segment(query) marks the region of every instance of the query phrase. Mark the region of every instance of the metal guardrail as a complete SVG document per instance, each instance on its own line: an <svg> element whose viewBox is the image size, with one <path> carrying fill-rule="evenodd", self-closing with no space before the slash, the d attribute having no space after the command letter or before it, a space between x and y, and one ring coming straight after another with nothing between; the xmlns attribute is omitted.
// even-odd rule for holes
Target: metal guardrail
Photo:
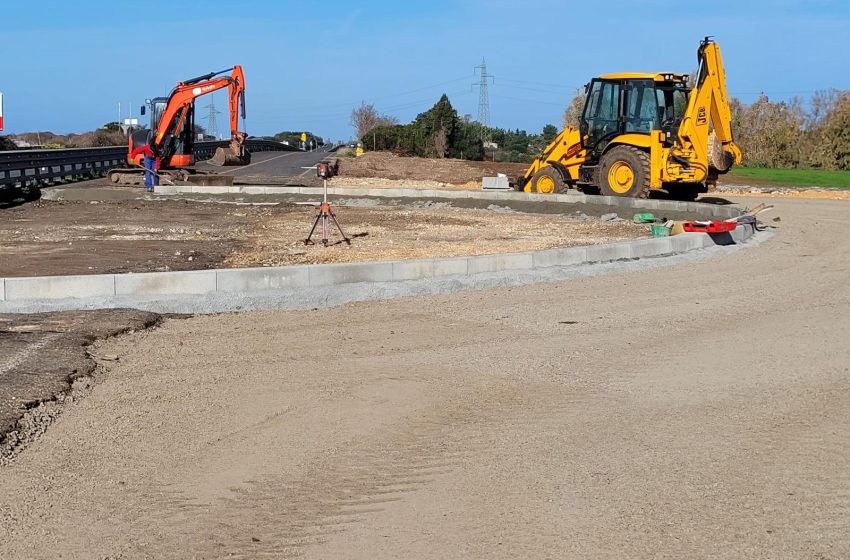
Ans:
<svg viewBox="0 0 850 560"><path fill-rule="evenodd" d="M0 191L10 188L37 187L48 185L56 181L84 180L102 176L110 169L126 165L127 146L114 147L4 151L0 152ZM246 141L249 150L253 152L270 151L297 151L297 148L273 141L250 139ZM197 142L194 151L196 159L203 160L211 158L217 147L229 145L227 141Z"/></svg>

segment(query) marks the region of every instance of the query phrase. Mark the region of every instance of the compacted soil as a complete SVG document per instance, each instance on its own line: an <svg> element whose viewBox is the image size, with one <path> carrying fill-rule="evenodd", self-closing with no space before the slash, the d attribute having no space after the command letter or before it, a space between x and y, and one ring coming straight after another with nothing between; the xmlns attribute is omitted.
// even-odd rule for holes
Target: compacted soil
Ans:
<svg viewBox="0 0 850 560"><path fill-rule="evenodd" d="M850 557L850 344L846 341L850 323L850 225L847 202L774 199L780 227L770 239L706 260L525 287L361 303L316 311L231 314L165 321L159 328L102 342L90 349L100 365L89 395L66 406L58 420L0 470L0 555L5 559L90 558L313 558L322 559L531 558L669 558L838 560Z"/></svg>
<svg viewBox="0 0 850 560"><path fill-rule="evenodd" d="M419 202L409 206L383 207L372 201L362 205L336 208L337 215L347 234L354 238L350 246L340 243L341 237L334 228L330 247L303 244L317 213L313 205L293 202L244 203L239 201L137 198L110 200L100 196L98 200L46 200L3 210L0 222L0 277L137 272L380 260L486 254L604 243L649 235L646 228L625 222L605 223L584 215L526 214L495 205L488 209L453 208L444 203Z"/></svg>

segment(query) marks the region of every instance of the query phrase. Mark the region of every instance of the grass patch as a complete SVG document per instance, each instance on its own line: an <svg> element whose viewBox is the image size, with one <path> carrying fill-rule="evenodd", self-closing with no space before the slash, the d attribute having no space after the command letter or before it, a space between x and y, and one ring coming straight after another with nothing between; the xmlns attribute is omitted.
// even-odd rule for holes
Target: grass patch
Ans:
<svg viewBox="0 0 850 560"><path fill-rule="evenodd" d="M827 187L850 188L850 171L842 171L811 169L785 169L736 167L726 175L721 177L720 182L728 184L741 184L801 187Z"/></svg>

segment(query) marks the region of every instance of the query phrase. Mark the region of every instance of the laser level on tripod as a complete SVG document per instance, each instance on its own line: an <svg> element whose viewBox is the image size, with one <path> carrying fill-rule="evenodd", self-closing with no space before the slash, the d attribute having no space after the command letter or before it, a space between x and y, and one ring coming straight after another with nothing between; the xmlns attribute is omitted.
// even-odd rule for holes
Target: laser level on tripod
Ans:
<svg viewBox="0 0 850 560"><path fill-rule="evenodd" d="M323 245L327 247L329 243L329 238L331 222L336 226L346 244L351 245L350 238L346 235L338 221L328 201L328 192L327 181L333 174L333 170L327 162L321 162L316 166L317 176L323 179L323 198L318 210L316 218L310 232L304 242L305 245L313 244L312 237L321 222L321 240Z"/></svg>

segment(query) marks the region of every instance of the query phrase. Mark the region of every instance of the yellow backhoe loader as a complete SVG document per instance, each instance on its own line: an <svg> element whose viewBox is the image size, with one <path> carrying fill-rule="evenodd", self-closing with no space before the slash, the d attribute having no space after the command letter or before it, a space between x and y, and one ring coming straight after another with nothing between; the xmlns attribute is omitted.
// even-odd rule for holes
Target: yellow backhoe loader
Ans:
<svg viewBox="0 0 850 560"><path fill-rule="evenodd" d="M569 187L598 189L604 195L631 197L647 197L651 190L664 190L677 199L692 199L716 185L717 177L741 162L742 155L733 138L725 74L720 49L716 42L707 37L698 48L699 68L694 86L690 88L688 75L671 73L646 74L642 73L607 74L594 79L586 87L587 94L579 128L566 127L545 149L517 182L517 188L526 192L557 193Z"/></svg>

